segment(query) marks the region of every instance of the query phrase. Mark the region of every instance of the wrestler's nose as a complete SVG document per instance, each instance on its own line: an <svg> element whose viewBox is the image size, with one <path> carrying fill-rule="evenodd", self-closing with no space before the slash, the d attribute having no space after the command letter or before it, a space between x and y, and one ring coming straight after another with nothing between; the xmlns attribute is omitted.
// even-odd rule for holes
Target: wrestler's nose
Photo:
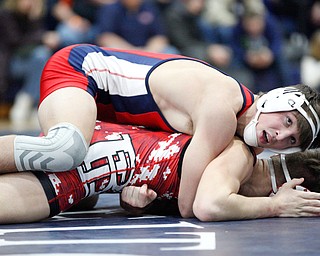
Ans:
<svg viewBox="0 0 320 256"><path fill-rule="evenodd" d="M276 130L275 136L275 140L280 142L284 141L293 136L293 132L289 130L278 130L277 132Z"/></svg>

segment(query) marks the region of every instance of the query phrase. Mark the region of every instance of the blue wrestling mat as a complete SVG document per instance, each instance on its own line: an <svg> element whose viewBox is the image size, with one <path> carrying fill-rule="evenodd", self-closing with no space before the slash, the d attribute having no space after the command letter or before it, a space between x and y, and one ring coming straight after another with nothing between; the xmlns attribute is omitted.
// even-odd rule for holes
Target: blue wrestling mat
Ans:
<svg viewBox="0 0 320 256"><path fill-rule="evenodd" d="M234 255L319 255L320 248L318 228L320 224L320 218L279 218L245 221L239 221L204 223L194 219L187 219L159 216L148 216L134 217L130 216L118 206L118 195L101 195L95 210L86 212L74 212L64 213L49 220L31 224L5 225L0 226L0 255L70 255L143 256L172 256L189 255L193 256Z"/></svg>

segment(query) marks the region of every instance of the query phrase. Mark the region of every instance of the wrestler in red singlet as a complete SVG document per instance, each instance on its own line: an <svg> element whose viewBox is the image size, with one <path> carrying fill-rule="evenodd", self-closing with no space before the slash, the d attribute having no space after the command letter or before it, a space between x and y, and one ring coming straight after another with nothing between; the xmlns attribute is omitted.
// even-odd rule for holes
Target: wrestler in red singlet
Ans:
<svg viewBox="0 0 320 256"><path fill-rule="evenodd" d="M70 171L54 173L46 172L34 172L40 181L45 191L49 203L52 216L66 210L77 203L82 199L89 196L100 193L113 193L120 192L124 186L131 185L141 186L143 184L147 183L148 187L156 191L159 199L166 199L177 198L179 189L180 179L178 175L184 151L191 137L180 133L171 133L159 131L149 131L140 127L119 125L102 122L97 121L93 138L87 155L83 163L76 169Z"/></svg>

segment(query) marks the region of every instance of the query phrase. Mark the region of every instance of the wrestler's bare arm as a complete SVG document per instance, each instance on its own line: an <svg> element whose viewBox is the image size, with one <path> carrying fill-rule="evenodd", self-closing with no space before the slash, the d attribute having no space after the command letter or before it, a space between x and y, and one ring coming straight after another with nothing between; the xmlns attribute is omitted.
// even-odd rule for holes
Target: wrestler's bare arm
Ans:
<svg viewBox="0 0 320 256"><path fill-rule="evenodd" d="M192 140L186 151L182 168L182 176L180 185L179 206L180 211L183 217L193 217L192 206L199 181L203 172L208 164L225 149L232 139L236 131L237 125L236 115L241 109L243 102L243 97L238 83L233 79L210 67L199 62L187 60L169 61L159 66L150 76L149 81L152 94L157 104L168 121L176 130L193 136Z"/></svg>
<svg viewBox="0 0 320 256"><path fill-rule="evenodd" d="M297 191L292 188L303 182L303 179L294 179L283 186L274 197L246 197L238 194L241 184L245 183L251 174L252 168L248 168L252 163L253 159L249 151L242 141L238 140L234 140L223 153L213 161L209 165L204 172L199 184L193 208L196 217L203 221L212 221L229 220L262 218L271 217L283 217L320 216L320 194L311 192Z"/></svg>
<svg viewBox="0 0 320 256"><path fill-rule="evenodd" d="M211 160L216 158L227 146L233 138L236 127L236 120L234 112L231 109L215 107L214 112L202 109L201 119L197 121L194 135L189 146L185 153L182 167L182 171L179 194L179 200L178 200L180 212L183 217L192 217L194 216L192 208L198 185L200 181L203 172L211 161Z"/></svg>

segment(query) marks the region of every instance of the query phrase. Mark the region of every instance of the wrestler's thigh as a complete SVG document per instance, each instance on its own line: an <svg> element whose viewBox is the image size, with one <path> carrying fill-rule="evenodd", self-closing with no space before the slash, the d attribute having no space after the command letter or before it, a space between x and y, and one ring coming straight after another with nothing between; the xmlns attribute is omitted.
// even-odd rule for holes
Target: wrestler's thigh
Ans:
<svg viewBox="0 0 320 256"><path fill-rule="evenodd" d="M0 175L0 224L11 223L15 223L39 221L48 217L50 213L50 210L46 195L38 179L31 173L27 172L19 173L6 174Z"/></svg>
<svg viewBox="0 0 320 256"><path fill-rule="evenodd" d="M94 130L97 113L97 109L95 100L89 93L82 89L74 87L66 87L55 91L46 97L42 102L39 107L39 113L38 111L40 126L45 135L49 129L53 126L59 123L63 122L67 122L72 124L76 126L82 133L88 143L91 141L92 135Z"/></svg>

